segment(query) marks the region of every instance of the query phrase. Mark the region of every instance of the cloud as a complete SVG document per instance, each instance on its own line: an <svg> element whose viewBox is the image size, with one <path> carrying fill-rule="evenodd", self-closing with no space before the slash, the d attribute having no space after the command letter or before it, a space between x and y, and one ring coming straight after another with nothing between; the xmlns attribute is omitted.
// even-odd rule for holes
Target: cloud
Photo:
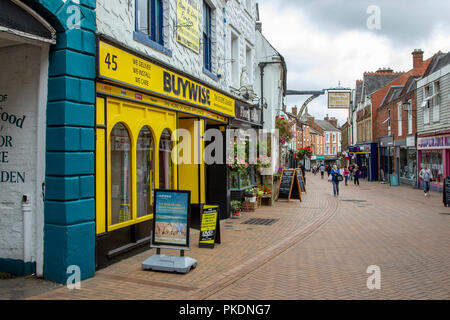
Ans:
<svg viewBox="0 0 450 320"><path fill-rule="evenodd" d="M412 59L411 52L416 48L422 48L426 59L440 50L444 52L450 50L450 28L448 20L448 12L450 5L439 1L376 0L371 1L361 0L303 0L299 1L287 0L263 0L258 2L263 29L263 33L271 43L286 59L288 70L288 90L319 90L337 86L339 81L343 87L354 88L355 81L362 78L364 71L375 71L381 67L390 67L397 71L409 71L412 67ZM325 97L321 97L310 103L309 112L318 118L325 115L336 116L342 124L348 116L348 110L327 110ZM369 16L366 12L368 5L375 3L381 10L381 30L369 30L365 22ZM289 107L296 105L301 106L308 96L288 96L286 102ZM434 18L429 17L431 11Z"/></svg>

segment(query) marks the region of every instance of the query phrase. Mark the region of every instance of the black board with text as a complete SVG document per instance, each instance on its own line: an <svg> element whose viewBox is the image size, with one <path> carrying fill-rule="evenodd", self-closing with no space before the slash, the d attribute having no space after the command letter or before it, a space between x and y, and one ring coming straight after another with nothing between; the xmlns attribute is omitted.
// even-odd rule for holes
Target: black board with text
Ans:
<svg viewBox="0 0 450 320"><path fill-rule="evenodd" d="M296 170L292 169L284 169L281 175L280 183L276 200L286 200L290 201L292 199L297 199L301 201L301 191L299 182Z"/></svg>
<svg viewBox="0 0 450 320"><path fill-rule="evenodd" d="M301 191L304 193L306 193L306 184L302 174L302 170L299 168L296 169L297 173L298 179L300 186Z"/></svg>

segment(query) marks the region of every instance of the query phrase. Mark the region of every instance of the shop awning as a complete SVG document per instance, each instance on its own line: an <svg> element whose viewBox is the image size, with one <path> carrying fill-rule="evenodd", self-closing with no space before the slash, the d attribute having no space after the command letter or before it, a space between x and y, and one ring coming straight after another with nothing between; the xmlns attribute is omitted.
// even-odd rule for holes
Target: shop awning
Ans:
<svg viewBox="0 0 450 320"><path fill-rule="evenodd" d="M39 15L36 12L20 1L16 0L0 0L0 33L5 33L11 35L53 44L56 44L56 31Z"/></svg>

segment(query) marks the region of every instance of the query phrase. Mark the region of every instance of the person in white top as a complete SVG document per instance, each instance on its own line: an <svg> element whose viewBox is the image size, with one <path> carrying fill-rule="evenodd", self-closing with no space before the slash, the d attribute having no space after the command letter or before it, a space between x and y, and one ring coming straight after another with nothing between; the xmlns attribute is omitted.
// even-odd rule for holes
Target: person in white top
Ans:
<svg viewBox="0 0 450 320"><path fill-rule="evenodd" d="M422 180L423 182L424 192L426 197L427 197L430 189L430 183L433 179L433 176L431 170L427 168L427 164L424 164L424 168L420 171L419 176Z"/></svg>

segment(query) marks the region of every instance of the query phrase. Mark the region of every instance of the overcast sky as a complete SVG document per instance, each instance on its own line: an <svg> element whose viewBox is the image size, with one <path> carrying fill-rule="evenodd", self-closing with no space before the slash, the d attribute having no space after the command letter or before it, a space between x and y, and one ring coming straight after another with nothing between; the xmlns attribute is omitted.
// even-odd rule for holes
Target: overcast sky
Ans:
<svg viewBox="0 0 450 320"><path fill-rule="evenodd" d="M365 71L374 71L383 67L390 67L396 71L409 71L412 67L412 52L416 47L424 50L424 59L428 58L438 51L446 52L450 51L450 1L445 0L293 0L258 0L263 33L268 40L286 59L288 70L288 90L319 90L338 86L339 80L343 87L354 88L356 79L361 79ZM327 109L325 96L321 96L309 104L309 113L321 119L327 114L338 118L341 125L347 118L348 110ZM380 29L368 28L368 19L374 25L374 11L367 12L369 7L375 5L380 9ZM285 99L289 109L296 104L300 108L308 96L289 96Z"/></svg>

